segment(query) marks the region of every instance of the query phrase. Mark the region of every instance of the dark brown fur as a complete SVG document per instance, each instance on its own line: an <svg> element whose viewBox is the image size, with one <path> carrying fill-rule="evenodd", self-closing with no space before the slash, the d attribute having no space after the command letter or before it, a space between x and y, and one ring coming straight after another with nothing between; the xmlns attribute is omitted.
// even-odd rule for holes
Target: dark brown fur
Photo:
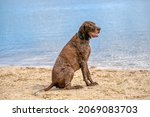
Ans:
<svg viewBox="0 0 150 117"><path fill-rule="evenodd" d="M89 44L89 40L94 36L92 35L91 37L90 33L94 33L98 34L100 32L100 28L95 25L95 23L88 21L87 21L83 23L79 30L77 34L75 34L72 38L66 45L62 50L59 55L56 61L52 71L52 82L50 86L44 89L46 92L54 86L58 87L59 88L71 89L71 82L73 78L75 72L81 68L83 76L83 78L87 86L96 85L97 83L92 80L91 76L89 71L87 62L90 55L91 49Z"/></svg>
<svg viewBox="0 0 150 117"><path fill-rule="evenodd" d="M71 82L73 78L75 72L81 68L82 73L83 75L83 79L85 82L87 86L91 86L99 84L95 82L94 83L91 77L90 72L88 68L88 59L90 55L91 49L89 44L89 40L92 38L97 37L100 32L100 28L95 25L96 24L90 21L87 21L83 23L79 29L78 33L73 36L71 40L67 43L60 53L56 61L52 71L52 83L46 88L42 90L46 91L50 90L53 86L56 86L58 88L70 89L75 88L81 88L81 86L77 86L73 87L71 86Z"/></svg>

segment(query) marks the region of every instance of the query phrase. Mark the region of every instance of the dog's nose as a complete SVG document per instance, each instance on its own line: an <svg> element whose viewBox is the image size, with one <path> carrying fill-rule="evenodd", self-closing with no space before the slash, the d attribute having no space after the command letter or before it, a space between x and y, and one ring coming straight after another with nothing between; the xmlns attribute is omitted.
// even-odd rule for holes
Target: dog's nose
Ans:
<svg viewBox="0 0 150 117"><path fill-rule="evenodd" d="M101 28L99 27L97 27L98 32L100 32Z"/></svg>

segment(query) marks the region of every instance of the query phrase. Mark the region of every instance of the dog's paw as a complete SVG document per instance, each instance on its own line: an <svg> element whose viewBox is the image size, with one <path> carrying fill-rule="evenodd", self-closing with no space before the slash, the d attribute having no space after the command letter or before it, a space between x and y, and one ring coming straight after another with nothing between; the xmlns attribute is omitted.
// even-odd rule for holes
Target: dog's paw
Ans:
<svg viewBox="0 0 150 117"><path fill-rule="evenodd" d="M94 86L99 84L96 82L94 82L90 84L90 86Z"/></svg>

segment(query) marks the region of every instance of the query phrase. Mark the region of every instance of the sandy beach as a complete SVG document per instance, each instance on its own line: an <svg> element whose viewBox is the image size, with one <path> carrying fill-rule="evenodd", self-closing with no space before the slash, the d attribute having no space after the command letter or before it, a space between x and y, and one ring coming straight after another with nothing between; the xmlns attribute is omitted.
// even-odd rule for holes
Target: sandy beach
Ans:
<svg viewBox="0 0 150 117"><path fill-rule="evenodd" d="M118 70L104 69L90 68L92 78L100 85L87 87L84 82L82 76L81 72L80 70L76 72L73 80L72 83L73 86L77 85L81 85L84 87L81 89L65 90L61 89L61 90L54 87L50 91L46 92L42 92L38 95L37 96L33 95L33 93L47 86L51 83L51 69L49 68L44 68L24 67L1 67L0 70L0 99L3 100L21 100L19 99L28 100L36 100L40 99L55 100L59 99L60 100L70 100L74 99L89 100L94 100L113 99L117 100L128 99L142 99L140 100L146 99L150 100L150 71L146 70Z"/></svg>

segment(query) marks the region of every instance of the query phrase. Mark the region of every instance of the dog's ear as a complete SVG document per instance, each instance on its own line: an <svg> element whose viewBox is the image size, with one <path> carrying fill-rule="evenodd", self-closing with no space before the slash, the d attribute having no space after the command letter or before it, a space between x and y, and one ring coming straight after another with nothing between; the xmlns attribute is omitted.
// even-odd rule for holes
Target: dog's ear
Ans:
<svg viewBox="0 0 150 117"><path fill-rule="evenodd" d="M86 24L82 24L80 28L79 29L78 33L82 38L83 39L88 40L89 39L88 28Z"/></svg>
<svg viewBox="0 0 150 117"><path fill-rule="evenodd" d="M85 25L82 25L79 29L80 34L81 33L85 33Z"/></svg>
<svg viewBox="0 0 150 117"><path fill-rule="evenodd" d="M87 23L83 23L81 27L79 28L79 32L83 34L88 34L89 30L89 28L90 28L88 23L86 22Z"/></svg>

